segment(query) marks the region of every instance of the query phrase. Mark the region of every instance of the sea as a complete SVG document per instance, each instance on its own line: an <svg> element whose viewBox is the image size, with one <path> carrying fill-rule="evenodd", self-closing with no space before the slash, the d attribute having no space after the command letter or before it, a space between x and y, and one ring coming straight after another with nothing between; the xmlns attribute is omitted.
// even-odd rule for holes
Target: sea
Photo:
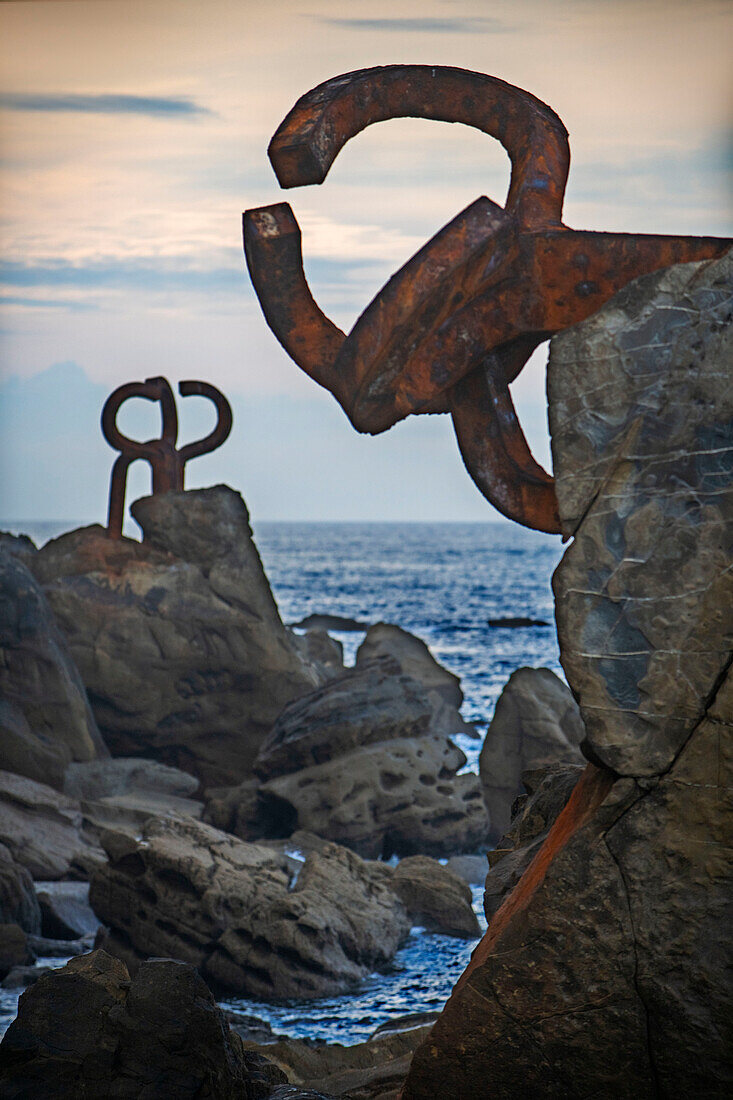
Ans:
<svg viewBox="0 0 733 1100"><path fill-rule="evenodd" d="M466 770L477 771L480 746L500 692L513 671L523 666L548 667L561 676L550 578L564 550L559 539L506 523L353 523L255 522L253 534L284 623L294 624L311 614L328 614L362 623L391 622L423 639L439 662L460 677L464 698L462 716L474 726L477 736L457 735L455 739L466 756ZM238 998L221 1001L222 1007L238 1015L254 1015L268 1021L276 1033L349 1044L364 1041L381 1024L408 1013L440 1011L477 943L414 929L386 972L374 973L347 995L304 1002L289 1001L276 1005ZM28 534L39 545L77 524L43 523L0 523L1 529ZM364 631L329 631L343 644L345 664L352 665ZM17 992L0 988L0 1035L17 1012ZM545 626L488 625L490 620L519 618L545 621ZM474 909L484 930L481 885L473 888Z"/></svg>

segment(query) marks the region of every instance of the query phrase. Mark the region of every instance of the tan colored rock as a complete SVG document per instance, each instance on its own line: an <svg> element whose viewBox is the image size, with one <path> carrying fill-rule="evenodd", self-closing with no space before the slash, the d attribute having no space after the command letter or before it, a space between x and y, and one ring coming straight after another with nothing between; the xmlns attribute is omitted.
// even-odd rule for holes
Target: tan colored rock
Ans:
<svg viewBox="0 0 733 1100"><path fill-rule="evenodd" d="M470 939L480 937L480 927L472 906L472 893L469 886L455 873L429 857L417 855L403 859L396 866L390 880L390 885L402 901L414 925L425 927L429 931Z"/></svg>
<svg viewBox="0 0 733 1100"><path fill-rule="evenodd" d="M9 772L0 772L0 843L6 847L15 861L25 867L35 879L52 880L77 876L71 869L76 860L95 855L98 851L95 841L83 829L83 819L79 803L48 786Z"/></svg>
<svg viewBox="0 0 733 1100"><path fill-rule="evenodd" d="M147 756L194 774L209 786L234 784L246 777L259 748L284 704L319 683L319 673L302 660L281 621L251 535L247 510L240 496L224 485L209 489L160 495L137 501L131 509L146 534L144 543L110 540L99 526L72 532L46 545L33 559L33 567L65 635L91 697L98 722L111 751L118 756Z"/></svg>
<svg viewBox="0 0 733 1100"><path fill-rule="evenodd" d="M484 797L489 813L492 838L497 839L509 829L513 803L523 790L522 778L523 772L557 763L580 764L585 762L578 746L586 735L578 707L569 688L550 669L523 667L513 673L501 693L479 757L479 768Z"/></svg>
<svg viewBox="0 0 733 1100"><path fill-rule="evenodd" d="M58 788L62 787L64 770L70 761L86 761L108 754L91 711L85 689L66 642L56 623L39 586L19 556L4 549L0 551L0 768ZM26 553L23 559L31 565L34 556Z"/></svg>
<svg viewBox="0 0 733 1100"><path fill-rule="evenodd" d="M381 622L369 627L364 639L357 652L356 666L381 656L388 656L397 660L403 673L420 683L428 691L433 691L458 710L462 704L463 696L459 678L438 663L423 640L396 625Z"/></svg>
<svg viewBox="0 0 733 1100"><path fill-rule="evenodd" d="M102 835L110 862L92 878L90 901L99 918L113 931L112 946L131 960L149 955L170 955L193 964L218 987L237 994L265 998L328 996L342 991L377 967L386 965L410 928L403 905L378 872L350 851L331 845L309 855L296 878L284 856L273 848L246 843L207 825L188 819L148 822L139 840L119 833Z"/></svg>
<svg viewBox="0 0 733 1100"><path fill-rule="evenodd" d="M700 718L730 656L733 597L733 488L731 484L731 424L733 420L733 387L730 383L733 339L730 312L732 254L716 262L677 266L636 281L597 314L552 340L548 379L554 470L563 531L576 535L555 574L556 612L563 667L579 701L593 757L623 775L652 776L666 770Z"/></svg>

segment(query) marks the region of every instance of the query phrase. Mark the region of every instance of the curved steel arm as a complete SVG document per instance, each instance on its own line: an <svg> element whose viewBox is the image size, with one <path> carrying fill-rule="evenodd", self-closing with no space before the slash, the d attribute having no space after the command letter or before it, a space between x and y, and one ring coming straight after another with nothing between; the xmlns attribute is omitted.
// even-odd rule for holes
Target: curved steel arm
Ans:
<svg viewBox="0 0 733 1100"><path fill-rule="evenodd" d="M193 380L179 382L178 390L181 396L199 395L209 399L215 405L217 412L217 422L213 430L206 436L199 440L189 443L178 450L178 457L182 467L191 459L214 450L224 443L231 431L233 419L231 407L225 396L214 386L205 382Z"/></svg>

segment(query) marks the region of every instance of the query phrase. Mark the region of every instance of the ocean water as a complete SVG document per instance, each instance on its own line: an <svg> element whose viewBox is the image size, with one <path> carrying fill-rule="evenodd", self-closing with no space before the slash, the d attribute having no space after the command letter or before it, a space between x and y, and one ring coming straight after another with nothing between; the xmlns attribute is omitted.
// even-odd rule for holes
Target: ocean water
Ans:
<svg viewBox="0 0 733 1100"><path fill-rule="evenodd" d="M368 623L392 622L422 637L438 660L461 678L465 700L462 713L482 737L502 688L513 671L523 665L549 667L560 674L550 579L563 551L560 540L505 523L465 524L255 523L253 533L284 622L293 623L312 613L332 614ZM380 1023L405 1013L440 1010L470 957L476 941L464 941L415 929L386 972L371 975L359 988L341 997L276 1005L236 998L221 1003L231 1011L256 1015L269 1021L276 1032L350 1044L365 1040ZM38 545L74 525L48 524L4 524L4 530L28 533ZM0 988L0 1034L16 1013L17 994ZM547 620L548 627L489 627L488 619L524 617ZM351 664L364 633L331 631L344 645L346 664ZM467 757L467 768L476 770L481 742L462 735L456 738ZM484 929L481 886L473 889L474 908Z"/></svg>

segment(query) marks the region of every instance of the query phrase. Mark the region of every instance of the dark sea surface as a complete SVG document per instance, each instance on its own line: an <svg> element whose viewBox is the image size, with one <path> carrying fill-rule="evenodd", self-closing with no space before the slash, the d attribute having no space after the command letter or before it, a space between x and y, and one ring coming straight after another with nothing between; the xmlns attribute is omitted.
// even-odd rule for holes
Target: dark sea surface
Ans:
<svg viewBox="0 0 733 1100"><path fill-rule="evenodd" d="M293 623L312 613L332 614L368 623L392 622L427 641L436 658L461 678L465 699L462 715L483 735L499 694L511 673L520 666L548 666L560 675L550 579L563 551L559 540L506 523L464 524L256 523L255 538L284 622ZM268 1019L276 1032L348 1043L363 1041L384 1020L407 1013L440 1009L470 957L475 943L413 929L407 943L396 955L388 972L373 975L349 995L304 1003L290 1002L276 1006L238 998L222 1002L227 1009ZM4 524L4 530L28 533L39 545L73 524ZM489 627L488 619L521 617L547 620L548 627ZM16 1012L17 995L0 988L0 1034ZM346 664L351 664L364 632L330 632L344 644ZM458 735L469 769L476 770L481 741ZM474 889L474 907L484 928L481 886Z"/></svg>

